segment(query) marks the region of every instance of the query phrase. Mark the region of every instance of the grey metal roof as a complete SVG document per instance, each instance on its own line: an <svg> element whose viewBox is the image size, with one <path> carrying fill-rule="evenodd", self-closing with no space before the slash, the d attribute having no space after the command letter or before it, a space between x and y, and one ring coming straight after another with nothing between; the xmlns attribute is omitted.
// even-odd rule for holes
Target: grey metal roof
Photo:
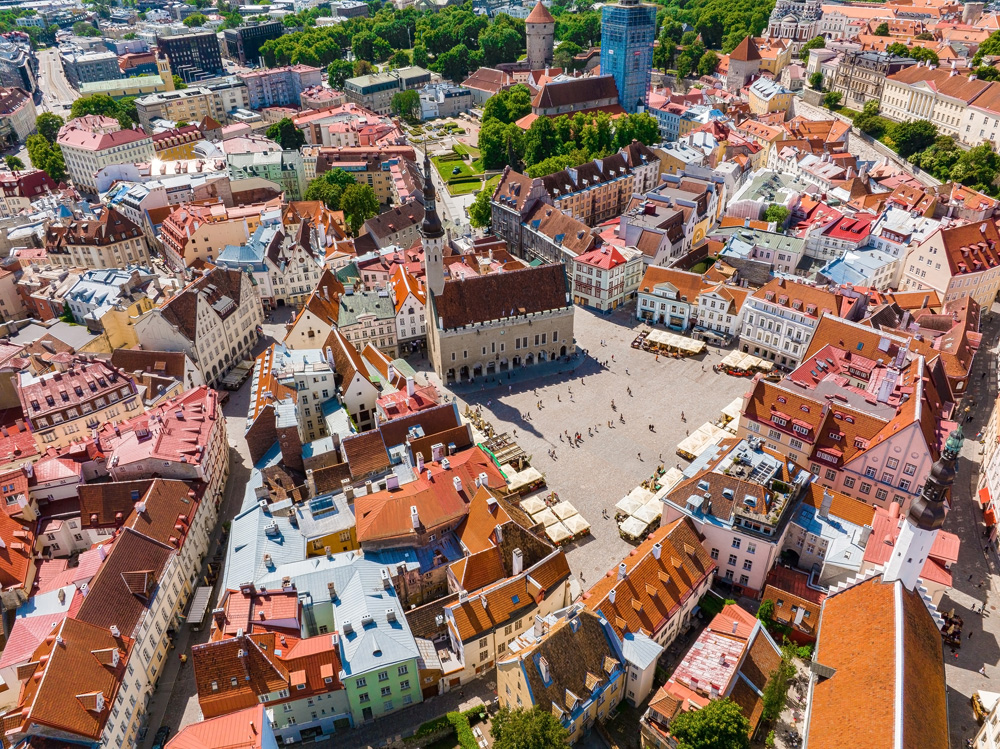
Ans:
<svg viewBox="0 0 1000 749"><path fill-rule="evenodd" d="M306 555L306 546L304 538L291 524L288 517L275 517L256 504L235 517L232 523L226 559L225 585L230 588L238 588L241 584L249 582L257 583L280 565L304 559Z"/></svg>
<svg viewBox="0 0 1000 749"><path fill-rule="evenodd" d="M333 606L335 626L339 635L344 676L358 675L388 667L420 657L420 652L405 617L405 612L391 584L383 581L390 573L385 566L364 559L353 551L328 557L316 557L281 566L256 582L270 586L279 585L283 577L292 577L300 596L315 603L328 602ZM336 595L331 599L329 585L332 581ZM344 630L349 621L352 632L345 634Z"/></svg>
<svg viewBox="0 0 1000 749"><path fill-rule="evenodd" d="M658 659L664 648L659 644L642 633L627 632L623 639L622 650L626 660L642 671Z"/></svg>

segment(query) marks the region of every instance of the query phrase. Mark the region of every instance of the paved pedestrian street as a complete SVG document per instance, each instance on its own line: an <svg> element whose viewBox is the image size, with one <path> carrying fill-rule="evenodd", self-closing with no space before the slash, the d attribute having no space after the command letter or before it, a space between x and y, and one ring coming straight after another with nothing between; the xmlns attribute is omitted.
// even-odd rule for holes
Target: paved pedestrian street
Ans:
<svg viewBox="0 0 1000 749"><path fill-rule="evenodd" d="M572 544L567 553L574 573L582 576L586 587L620 561L633 547L620 538L613 516L615 503L654 472L658 465L687 465L675 452L676 445L705 421L718 421L722 409L746 390L749 380L713 373L712 366L728 351L710 348L709 353L691 359L672 359L631 348L638 322L634 318L634 305L607 317L577 307L575 325L578 350L589 350L583 362L559 375L557 364L546 377L531 377L531 370L519 370L514 379L482 388L482 382L455 394L461 405L479 406L498 432L508 431L532 458L532 465L546 475L547 490L572 503L592 526L592 536ZM566 440L565 432L583 434L583 443L574 449ZM549 458L548 450L555 449L555 459ZM598 364L607 360L607 369ZM607 508L608 520L601 514Z"/></svg>

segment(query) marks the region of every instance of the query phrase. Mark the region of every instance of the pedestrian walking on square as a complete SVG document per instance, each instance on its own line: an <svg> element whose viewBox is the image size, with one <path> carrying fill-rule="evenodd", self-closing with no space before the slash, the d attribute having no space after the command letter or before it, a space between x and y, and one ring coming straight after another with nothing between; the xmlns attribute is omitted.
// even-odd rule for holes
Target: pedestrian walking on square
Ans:
<svg viewBox="0 0 1000 749"><path fill-rule="evenodd" d="M561 397L558 393L557 395L557 401L560 402L561 402Z"/></svg>
<svg viewBox="0 0 1000 749"><path fill-rule="evenodd" d="M640 461L642 461L641 454L641 452L639 452L638 451L637 456Z"/></svg>
<svg viewBox="0 0 1000 749"><path fill-rule="evenodd" d="M974 633L973 631L970 631L968 637L968 639L972 640L971 639Z"/></svg>
<svg viewBox="0 0 1000 749"><path fill-rule="evenodd" d="M985 665L984 665L979 669L979 673L984 676L986 676ZM956 656L957 658L957 653Z"/></svg>

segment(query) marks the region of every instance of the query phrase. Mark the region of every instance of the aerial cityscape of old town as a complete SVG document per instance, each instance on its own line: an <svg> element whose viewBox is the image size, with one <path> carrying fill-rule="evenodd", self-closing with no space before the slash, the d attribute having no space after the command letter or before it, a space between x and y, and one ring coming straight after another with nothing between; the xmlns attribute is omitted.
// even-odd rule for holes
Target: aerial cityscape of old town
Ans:
<svg viewBox="0 0 1000 749"><path fill-rule="evenodd" d="M0 749L567 749L1000 749L1000 0L0 0Z"/></svg>

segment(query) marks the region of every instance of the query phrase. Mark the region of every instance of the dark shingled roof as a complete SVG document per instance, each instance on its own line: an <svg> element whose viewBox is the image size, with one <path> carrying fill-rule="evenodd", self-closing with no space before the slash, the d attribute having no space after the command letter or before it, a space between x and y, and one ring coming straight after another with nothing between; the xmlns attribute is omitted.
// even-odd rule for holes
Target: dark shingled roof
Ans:
<svg viewBox="0 0 1000 749"><path fill-rule="evenodd" d="M199 293L204 293L208 304L213 304L224 296L228 297L235 303L223 317L227 317L240 307L243 273L237 270L214 268L206 275L193 282L163 305L160 309L161 315L180 330L188 340L195 341L197 336L196 330L197 298Z"/></svg>
<svg viewBox="0 0 1000 749"><path fill-rule="evenodd" d="M567 296L568 289L564 266L560 264L551 264L538 267L492 274L447 282L442 293L434 299L435 309L443 327L450 329L513 316L560 309L568 306Z"/></svg>

